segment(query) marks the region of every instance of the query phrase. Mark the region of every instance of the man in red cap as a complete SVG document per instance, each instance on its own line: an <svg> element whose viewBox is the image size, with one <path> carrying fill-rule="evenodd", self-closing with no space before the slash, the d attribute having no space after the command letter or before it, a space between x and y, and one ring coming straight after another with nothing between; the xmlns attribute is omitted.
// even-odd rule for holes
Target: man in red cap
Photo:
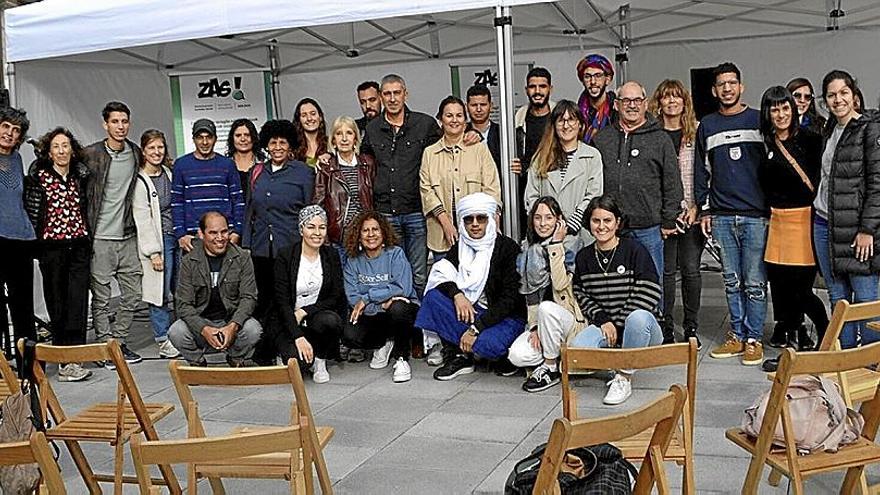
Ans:
<svg viewBox="0 0 880 495"><path fill-rule="evenodd" d="M578 104L581 112L587 124L586 131L584 135L584 142L589 144L600 130L617 118L613 103L615 96L614 92L606 90L613 80L614 70L610 61L605 57L599 54L589 54L579 61L577 68L578 77L585 89L579 97Z"/></svg>

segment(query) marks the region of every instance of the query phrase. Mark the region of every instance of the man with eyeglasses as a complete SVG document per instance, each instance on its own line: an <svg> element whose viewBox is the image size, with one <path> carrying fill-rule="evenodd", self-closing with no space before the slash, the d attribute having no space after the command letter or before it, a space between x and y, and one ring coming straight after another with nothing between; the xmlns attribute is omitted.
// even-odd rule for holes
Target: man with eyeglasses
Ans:
<svg viewBox="0 0 880 495"><path fill-rule="evenodd" d="M763 259L767 235L768 211L758 176L764 145L760 129L760 113L741 102L743 87L739 67L726 61L715 68L712 92L719 102L718 112L705 116L697 130L694 175L695 203L701 207L701 227L706 237L713 235L720 247L723 275L731 328L724 343L712 350L710 356L714 358L742 357L742 365L760 365L763 358L762 336L766 313L767 291L766 273Z"/></svg>
<svg viewBox="0 0 880 495"><path fill-rule="evenodd" d="M588 54L577 65L577 73L579 81L583 84L584 90L579 97L578 105L587 125L583 140L586 144L591 144L597 133L617 119L616 108L614 104L615 95L613 91L605 91L614 78L614 70L610 60L599 54Z"/></svg>
<svg viewBox="0 0 880 495"><path fill-rule="evenodd" d="M613 195L628 221L627 229L621 236L634 238L648 250L655 265L659 280L663 281L664 254L663 239L676 233L676 219L679 214L683 193L676 151L670 139L654 116L647 113L647 99L644 87L638 82L628 81L619 88L617 98L614 102L618 115L617 121L601 130L592 143L602 154L604 193ZM664 305L661 297L660 308Z"/></svg>

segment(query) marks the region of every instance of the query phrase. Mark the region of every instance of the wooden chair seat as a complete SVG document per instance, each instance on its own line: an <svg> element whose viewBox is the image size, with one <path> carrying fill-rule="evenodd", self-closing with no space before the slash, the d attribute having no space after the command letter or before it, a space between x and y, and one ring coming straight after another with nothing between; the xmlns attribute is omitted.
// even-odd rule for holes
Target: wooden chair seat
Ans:
<svg viewBox="0 0 880 495"><path fill-rule="evenodd" d="M805 477L826 472L841 470L873 463L880 462L880 445L865 438L861 437L853 444L842 447L836 452L815 452L798 458L798 463L800 474ZM748 435L739 427L726 430L726 437L734 443L750 453L755 454L758 441ZM787 476L790 475L788 459L784 449L775 449L770 452L766 459L767 463Z"/></svg>
<svg viewBox="0 0 880 495"><path fill-rule="evenodd" d="M47 431L47 437L51 440L73 440L107 442L113 442L116 437L117 403L112 402L94 404L58 424ZM141 432L141 426L136 414L130 404L126 404L123 415L123 421L124 427L123 436L128 437ZM146 414L152 423L154 423L172 412L174 408L172 404L152 403L144 403Z"/></svg>
<svg viewBox="0 0 880 495"><path fill-rule="evenodd" d="M634 461L639 461L643 459L647 452L647 448L654 432L654 426L631 437L611 443L621 450L622 454L627 460ZM663 458L668 461L673 461L680 465L685 463L687 456L684 444L682 429L679 427L673 430L670 443Z"/></svg>

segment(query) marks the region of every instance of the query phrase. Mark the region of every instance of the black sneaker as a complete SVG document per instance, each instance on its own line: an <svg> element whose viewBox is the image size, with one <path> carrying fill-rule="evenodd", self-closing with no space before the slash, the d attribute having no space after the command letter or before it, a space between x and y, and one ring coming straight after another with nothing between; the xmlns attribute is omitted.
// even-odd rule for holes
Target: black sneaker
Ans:
<svg viewBox="0 0 880 495"><path fill-rule="evenodd" d="M434 379L444 381L451 380L463 374L469 374L474 372L474 364L473 359L461 354L457 354L451 359L447 360L446 364L436 370L433 374Z"/></svg>
<svg viewBox="0 0 880 495"><path fill-rule="evenodd" d="M561 373L558 371L551 371L547 366L542 364L535 369L527 380L522 385L523 390L527 392L537 392L545 390L559 383L561 379Z"/></svg>
<svg viewBox="0 0 880 495"><path fill-rule="evenodd" d="M765 360L762 365L762 370L769 373L777 371L779 363L779 356L773 358Z"/></svg>
<svg viewBox="0 0 880 495"><path fill-rule="evenodd" d="M121 345L121 350L125 360L129 364L134 364L142 362L143 360L142 356L131 350L124 344Z"/></svg>
<svg viewBox="0 0 880 495"><path fill-rule="evenodd" d="M520 373L521 369L512 364L507 358L502 358L494 363L494 368L496 376L500 376L507 377L514 376Z"/></svg>
<svg viewBox="0 0 880 495"><path fill-rule="evenodd" d="M338 361L343 362L348 360L349 358L350 349L341 343L339 346L339 350Z"/></svg>
<svg viewBox="0 0 880 495"><path fill-rule="evenodd" d="M696 328L684 328L684 338L686 343L691 337L696 338L697 342L697 349L700 350L702 349L702 344L697 333Z"/></svg>
<svg viewBox="0 0 880 495"><path fill-rule="evenodd" d="M94 364L98 367L105 368L109 370L115 370L116 368L115 364L110 360L102 361L104 360L100 361L95 361Z"/></svg>
<svg viewBox="0 0 880 495"><path fill-rule="evenodd" d="M366 352L362 349L357 349L351 348L353 349L349 349L348 357L347 359L349 363L358 363L366 361L367 357Z"/></svg>

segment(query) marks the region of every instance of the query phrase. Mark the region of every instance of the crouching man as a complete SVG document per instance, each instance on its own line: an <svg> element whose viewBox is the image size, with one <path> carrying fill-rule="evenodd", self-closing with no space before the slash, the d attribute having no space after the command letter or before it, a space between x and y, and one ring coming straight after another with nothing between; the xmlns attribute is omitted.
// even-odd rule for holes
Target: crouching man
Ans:
<svg viewBox="0 0 880 495"><path fill-rule="evenodd" d="M221 214L213 211L203 214L199 221L198 240L193 243L193 249L182 259L175 297L178 320L169 328L168 337L190 365L206 366L205 353L225 352L230 367L240 367L251 354L262 332L260 324L251 316L255 308L257 297L257 289L252 262L246 251L229 242L230 233L227 219Z"/></svg>
<svg viewBox="0 0 880 495"><path fill-rule="evenodd" d="M438 380L449 380L474 371L474 355L490 360L506 359L508 348L524 328L525 301L518 291L520 277L516 268L516 258L520 251L516 242L498 232L495 220L497 202L486 193L474 193L460 199L457 205L458 240L452 246L444 259L434 264L429 277L428 288L414 326L438 333L443 345L444 365L435 371L434 378Z"/></svg>

